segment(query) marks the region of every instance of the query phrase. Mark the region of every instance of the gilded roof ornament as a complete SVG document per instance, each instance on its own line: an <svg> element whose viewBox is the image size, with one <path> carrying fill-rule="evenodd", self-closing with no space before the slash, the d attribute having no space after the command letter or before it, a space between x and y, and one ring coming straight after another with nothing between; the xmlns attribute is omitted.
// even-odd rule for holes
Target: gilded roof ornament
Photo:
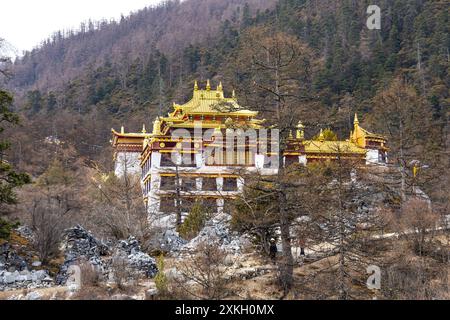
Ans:
<svg viewBox="0 0 450 320"><path fill-rule="evenodd" d="M302 122L300 120L297 125L296 135L296 139L304 139L304 126Z"/></svg>
<svg viewBox="0 0 450 320"><path fill-rule="evenodd" d="M320 132L318 140L322 142L325 140L324 133L323 135L323 131L324 130L320 129Z"/></svg>
<svg viewBox="0 0 450 320"><path fill-rule="evenodd" d="M159 135L161 132L161 124L159 118L160 117L156 117L156 118L153 125L153 134L155 135Z"/></svg>
<svg viewBox="0 0 450 320"><path fill-rule="evenodd" d="M199 89L197 80L195 80L194 83L194 91L198 91L198 89Z"/></svg>
<svg viewBox="0 0 450 320"><path fill-rule="evenodd" d="M207 81L206 90L209 91L211 90L210 80L208 79Z"/></svg>

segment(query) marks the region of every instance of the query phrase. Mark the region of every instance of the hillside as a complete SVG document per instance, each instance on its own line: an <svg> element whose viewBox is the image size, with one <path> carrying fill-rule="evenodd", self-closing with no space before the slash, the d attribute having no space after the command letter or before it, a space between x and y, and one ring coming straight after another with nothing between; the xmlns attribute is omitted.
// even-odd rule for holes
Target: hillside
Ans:
<svg viewBox="0 0 450 320"><path fill-rule="evenodd" d="M15 62L13 86L21 89L36 88L45 91L55 88L67 82L84 73L87 69L100 67L108 63L121 65L127 61L133 61L138 58L142 61L147 61L149 57L157 51L170 56L180 56L185 48L191 45L212 41L219 32L224 21L229 20L239 26L243 20L243 15L253 14L273 7L275 0L232 0L228 1L212 0L199 0L177 1L169 0L155 7L146 8L126 17L122 17L120 21L99 21L82 23L77 31L56 32L38 48L27 53L20 59Z"/></svg>
<svg viewBox="0 0 450 320"><path fill-rule="evenodd" d="M436 0L170 0L114 21L84 22L77 31L58 32L35 49L13 62L0 55L0 280L0 299L249 299L449 299L449 188L450 44L449 1ZM196 129L197 120L219 133L230 133L230 129L269 129L270 137L247 138L223 158L220 141L235 141L229 138L175 139L171 133ZM74 264L83 271L83 287L61 291L59 285L66 286ZM367 8L374 3L381 8L381 29L367 28ZM373 289L368 281L367 266L373 268L379 287ZM175 163L167 156L182 154L195 163ZM151 136L121 133L149 132L155 123ZM260 142L275 141L266 152ZM132 158L133 170L120 166ZM191 144L195 150L179 150ZM207 151L213 145L214 157Z"/></svg>
<svg viewBox="0 0 450 320"><path fill-rule="evenodd" d="M25 114L34 130L32 141L55 135L74 144L79 154L95 159L110 157L101 151L108 145L110 127L125 123L128 130L140 130L144 122L149 128L155 116L169 110L172 101L183 102L189 97L194 78L203 81L209 78L223 81L226 92L236 88L239 97L245 95L246 79L240 78L236 61L242 37L250 28L271 25L298 38L312 49L319 67L312 71L310 93L318 98L321 112L311 121L322 126L333 126L339 133L350 130L352 113L361 110L369 121L372 116L372 97L396 76L401 76L415 86L431 105L433 116L444 128L449 99L448 53L449 43L448 3L444 1L379 1L383 16L381 30L367 30L366 25L366 8L370 1L330 1L283 0L251 1L188 0L183 2L169 1L157 7L144 9L118 22L101 22L81 26L80 32L58 33L44 44L15 62L12 69L14 75L8 86L15 94L16 108ZM49 123L44 127L33 123Z"/></svg>

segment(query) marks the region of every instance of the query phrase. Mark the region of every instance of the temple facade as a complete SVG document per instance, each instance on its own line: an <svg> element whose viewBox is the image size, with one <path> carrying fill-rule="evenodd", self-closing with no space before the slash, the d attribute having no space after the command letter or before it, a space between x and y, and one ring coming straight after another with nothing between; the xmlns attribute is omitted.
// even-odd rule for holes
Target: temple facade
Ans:
<svg viewBox="0 0 450 320"><path fill-rule="evenodd" d="M272 175L277 173L279 165L279 138L277 130L267 130L263 119L258 119L258 112L241 107L238 103L233 90L231 97L225 97L221 82L213 91L209 81L203 90L195 82L192 99L184 104L173 104L173 110L166 117L157 117L153 123L152 132L147 133L144 127L141 133L125 133L124 128L119 132L112 130L116 174L140 173L143 196L149 215L160 217L159 221L168 227L173 226L176 220L186 216L197 202L212 213L227 212L227 203L243 190L244 181L240 172L256 172L263 175ZM383 136L371 133L359 126L359 122L355 114L354 128L346 141L327 141L321 131L317 139L305 140L303 124L299 122L295 131L290 134L282 157L283 165L298 163L305 165L310 162L319 161L331 161L337 157L353 159L367 165L384 165L387 161L387 151L386 140Z"/></svg>

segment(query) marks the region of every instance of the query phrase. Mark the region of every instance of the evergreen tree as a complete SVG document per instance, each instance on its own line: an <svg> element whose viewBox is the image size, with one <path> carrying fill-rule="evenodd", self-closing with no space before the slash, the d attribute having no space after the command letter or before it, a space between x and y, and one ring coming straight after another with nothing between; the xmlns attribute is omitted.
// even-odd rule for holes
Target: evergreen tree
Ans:
<svg viewBox="0 0 450 320"><path fill-rule="evenodd" d="M16 204L17 200L14 188L18 187L30 182L30 177L25 173L16 172L10 163L6 159L6 152L10 149L11 143L7 140L1 137L0 144L0 215L2 215L6 212L2 205ZM4 90L0 90L0 135L5 129L4 124L18 125L19 121L19 118L17 114L13 113L10 109L13 102L13 96Z"/></svg>

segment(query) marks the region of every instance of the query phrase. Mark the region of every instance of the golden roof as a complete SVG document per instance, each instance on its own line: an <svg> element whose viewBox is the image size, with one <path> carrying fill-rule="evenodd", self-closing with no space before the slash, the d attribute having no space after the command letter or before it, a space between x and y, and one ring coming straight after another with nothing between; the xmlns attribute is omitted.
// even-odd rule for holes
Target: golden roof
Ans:
<svg viewBox="0 0 450 320"><path fill-rule="evenodd" d="M328 141L310 140L306 140L303 142L305 149L305 153L328 153L333 154L342 153L363 154L367 153L365 149L359 147L353 143L349 141Z"/></svg>
<svg viewBox="0 0 450 320"><path fill-rule="evenodd" d="M144 138L149 136L152 134L146 133L132 133L118 132L116 131L112 128L111 130L114 136L128 138L128 137L133 138Z"/></svg>
<svg viewBox="0 0 450 320"><path fill-rule="evenodd" d="M177 110L181 110L185 114L198 114L209 115L207 114L216 115L223 114L239 116L255 116L259 113L256 111L251 111L243 108L238 104L235 96L227 99L224 95L223 88L221 83L218 85L216 90L212 90L208 79L207 85L205 91L198 88L197 82L195 82L192 99L186 103L181 105L177 104L174 104L175 111L168 116L174 115Z"/></svg>
<svg viewBox="0 0 450 320"><path fill-rule="evenodd" d="M358 145L359 147L364 148L366 147L366 139L370 139L377 140L383 142L387 141L385 137L379 134L372 133L366 130L359 126L359 123L358 118L356 113L355 112L354 123L354 129L351 133L350 135L351 141Z"/></svg>
<svg viewBox="0 0 450 320"><path fill-rule="evenodd" d="M124 132L124 128L122 127L120 132L115 131L113 128L111 130L113 135L113 139L111 142L113 146L114 147L115 147L119 144L126 144L133 143L140 144L146 138L150 138L151 134L144 132L144 127L141 133L126 133Z"/></svg>

